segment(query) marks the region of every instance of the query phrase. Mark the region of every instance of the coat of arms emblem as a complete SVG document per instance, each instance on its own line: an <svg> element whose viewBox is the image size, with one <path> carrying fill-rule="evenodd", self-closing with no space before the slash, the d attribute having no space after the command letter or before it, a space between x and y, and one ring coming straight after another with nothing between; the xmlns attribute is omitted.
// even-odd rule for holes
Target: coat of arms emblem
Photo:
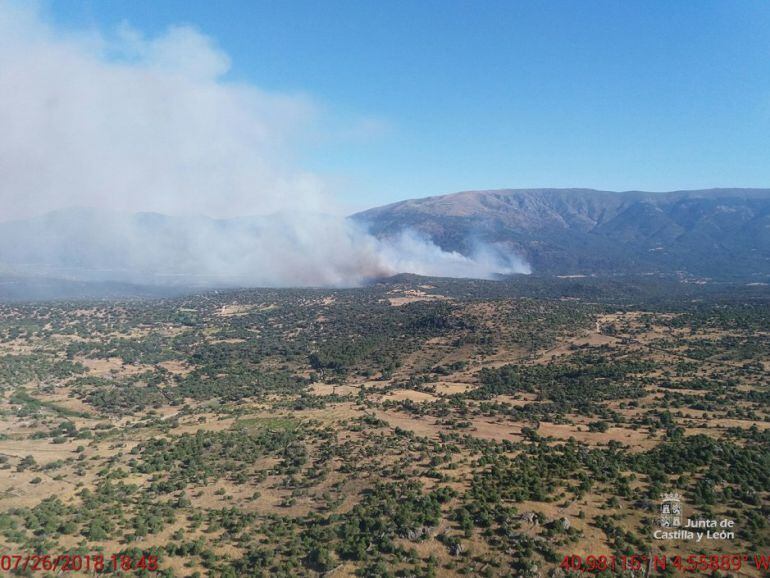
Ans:
<svg viewBox="0 0 770 578"><path fill-rule="evenodd" d="M681 500L678 493L664 493L661 503L660 518L660 525L667 528L672 527L677 527L681 526Z"/></svg>

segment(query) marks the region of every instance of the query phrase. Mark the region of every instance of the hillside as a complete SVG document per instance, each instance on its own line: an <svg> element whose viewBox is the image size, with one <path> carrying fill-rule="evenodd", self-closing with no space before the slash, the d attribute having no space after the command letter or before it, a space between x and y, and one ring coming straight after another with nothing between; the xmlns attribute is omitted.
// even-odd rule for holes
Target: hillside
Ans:
<svg viewBox="0 0 770 578"><path fill-rule="evenodd" d="M502 243L528 260L536 273L573 274L683 271L693 275L723 278L762 278L770 275L770 189L718 189L656 193L633 191L620 193L587 189L522 189L515 190L472 191L405 201L364 211L353 216L356 221L365 223L373 234L381 238L393 236L404 229L414 229L429 236L444 249L469 253L477 242Z"/></svg>
<svg viewBox="0 0 770 578"><path fill-rule="evenodd" d="M39 558L77 569L103 560L106 572L61 570L55 575L76 578L107 576L182 578L216 577L379 578L563 578L579 576L642 576L642 555L668 561L667 569L646 576L728 576L700 569L701 560L729 561L732 577L765 578L770 529L770 332L770 288L690 283L667 284L649 277L639 280L518 277L503 281L419 278L404 275L357 289L271 289L219 290L173 298L0 304L0 496L0 545L7 561L41 551ZM677 491L682 522L711 519L731 524L724 539L662 535L662 495ZM599 572L601 560L616 560L616 571ZM16 576L53 576L54 572L4 572ZM123 572L109 572L116 557Z"/></svg>

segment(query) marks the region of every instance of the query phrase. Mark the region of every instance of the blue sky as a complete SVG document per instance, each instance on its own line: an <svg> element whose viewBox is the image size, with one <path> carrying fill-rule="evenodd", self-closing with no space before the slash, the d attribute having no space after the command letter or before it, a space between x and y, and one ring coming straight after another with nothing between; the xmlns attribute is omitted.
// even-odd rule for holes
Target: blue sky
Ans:
<svg viewBox="0 0 770 578"><path fill-rule="evenodd" d="M324 109L323 136L305 143L298 152L302 166L329 179L342 201L354 209L405 199L470 189L577 186L622 190L666 190L720 186L770 186L770 1L508 1L314 1L69 0L45 4L51 19L63 28L111 30L123 21L150 36L160 34L172 24L191 24L215 40L233 63L227 78L276 92L306 94Z"/></svg>

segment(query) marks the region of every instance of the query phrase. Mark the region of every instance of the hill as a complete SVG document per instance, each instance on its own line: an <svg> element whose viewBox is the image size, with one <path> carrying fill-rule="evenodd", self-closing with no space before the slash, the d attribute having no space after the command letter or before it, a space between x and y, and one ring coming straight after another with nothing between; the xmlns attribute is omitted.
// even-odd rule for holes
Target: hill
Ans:
<svg viewBox="0 0 770 578"><path fill-rule="evenodd" d="M763 278L770 275L770 189L716 189L655 193L639 191L615 192L586 189L508 189L485 191L472 191L405 201L354 214L353 219L368 226L371 233L381 238L393 236L405 229L413 229L429 236L444 249L470 253L478 242L501 243L528 260L535 272L557 274L583 274L677 272L719 278Z"/></svg>

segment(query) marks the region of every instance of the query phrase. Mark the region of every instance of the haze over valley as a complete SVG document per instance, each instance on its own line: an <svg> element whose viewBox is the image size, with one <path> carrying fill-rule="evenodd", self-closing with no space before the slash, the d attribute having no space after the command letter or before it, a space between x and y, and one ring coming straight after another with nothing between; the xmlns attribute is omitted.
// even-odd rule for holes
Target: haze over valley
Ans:
<svg viewBox="0 0 770 578"><path fill-rule="evenodd" d="M437 277L499 278L513 274L570 275L615 275L660 274L706 279L766 282L770 273L770 189L720 189L663 193L620 193L582 189L534 189L468 192L401 202L360 212L347 219L323 214L283 213L265 216L224 219L170 216L154 213L124 213L93 209L64 209L31 219L0 223L0 262L6 275L85 282L115 282L164 287L315 286L354 287L402 272Z"/></svg>

